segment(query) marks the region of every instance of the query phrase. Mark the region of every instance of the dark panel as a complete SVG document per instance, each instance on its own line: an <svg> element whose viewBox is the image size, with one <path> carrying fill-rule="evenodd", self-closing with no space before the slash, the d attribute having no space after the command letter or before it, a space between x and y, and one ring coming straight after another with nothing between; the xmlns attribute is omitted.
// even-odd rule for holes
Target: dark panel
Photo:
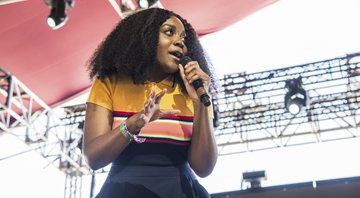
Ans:
<svg viewBox="0 0 360 198"><path fill-rule="evenodd" d="M346 178L333 180L317 181L315 189L312 182L302 183L297 184L285 185L244 190L212 194L211 197L214 198L360 198L360 177L355 177L351 178Z"/></svg>

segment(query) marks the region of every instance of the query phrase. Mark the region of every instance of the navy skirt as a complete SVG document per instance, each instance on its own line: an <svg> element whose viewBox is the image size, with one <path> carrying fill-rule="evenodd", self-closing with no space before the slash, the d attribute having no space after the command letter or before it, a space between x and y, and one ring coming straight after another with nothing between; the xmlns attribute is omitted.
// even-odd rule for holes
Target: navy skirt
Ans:
<svg viewBox="0 0 360 198"><path fill-rule="evenodd" d="M206 190L196 179L188 165L176 166L130 166L112 165L111 169L105 182L96 198L206 198L210 197Z"/></svg>

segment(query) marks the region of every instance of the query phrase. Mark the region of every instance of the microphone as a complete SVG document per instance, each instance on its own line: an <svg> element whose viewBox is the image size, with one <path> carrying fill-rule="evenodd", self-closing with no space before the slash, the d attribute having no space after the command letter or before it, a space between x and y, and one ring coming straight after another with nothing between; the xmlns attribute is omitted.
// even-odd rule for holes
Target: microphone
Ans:
<svg viewBox="0 0 360 198"><path fill-rule="evenodd" d="M200 100L205 106L209 106L211 104L209 95L207 93L205 89L201 80L199 79L198 79L193 82L192 81L192 85L195 89L197 94L200 99ZM193 61L188 56L184 56L179 60L180 64L184 66L191 61Z"/></svg>

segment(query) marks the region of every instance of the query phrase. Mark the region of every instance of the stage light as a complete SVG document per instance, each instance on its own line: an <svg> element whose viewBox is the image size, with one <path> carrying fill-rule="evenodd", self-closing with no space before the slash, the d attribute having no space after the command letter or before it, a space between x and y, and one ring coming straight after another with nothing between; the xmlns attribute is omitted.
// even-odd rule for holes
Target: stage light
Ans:
<svg viewBox="0 0 360 198"><path fill-rule="evenodd" d="M295 79L286 80L285 87L288 91L285 96L285 106L288 111L292 114L294 115L298 114L303 106L306 106L306 102L307 98L306 93L302 86L302 81L300 76L299 78Z"/></svg>
<svg viewBox="0 0 360 198"><path fill-rule="evenodd" d="M146 9L152 6L159 1L157 0L138 0L138 4L140 8L145 9Z"/></svg>
<svg viewBox="0 0 360 198"><path fill-rule="evenodd" d="M60 28L63 26L64 26L68 19L68 17L66 14L66 9L75 7L74 6L74 0L46 0L45 2L51 9L50 15L47 18L47 22L48 26L55 30Z"/></svg>
<svg viewBox="0 0 360 198"><path fill-rule="evenodd" d="M261 181L267 180L266 172L263 169L262 171L244 172L242 174L242 182L246 182L250 183L250 188L260 188L261 186Z"/></svg>

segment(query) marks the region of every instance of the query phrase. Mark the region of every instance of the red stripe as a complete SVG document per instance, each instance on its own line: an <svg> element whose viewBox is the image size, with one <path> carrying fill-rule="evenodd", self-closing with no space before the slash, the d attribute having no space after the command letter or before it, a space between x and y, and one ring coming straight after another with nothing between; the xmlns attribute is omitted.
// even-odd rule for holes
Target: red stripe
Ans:
<svg viewBox="0 0 360 198"><path fill-rule="evenodd" d="M131 116L137 113L134 112L131 112L119 111L113 111L113 115L118 116Z"/></svg>
<svg viewBox="0 0 360 198"><path fill-rule="evenodd" d="M171 116L166 116L161 119L165 119L180 120L183 121L193 121L193 116L189 116L173 115L169 115ZM128 117L133 115L137 113L133 112L117 111L113 111L113 115L115 116L124 117Z"/></svg>
<svg viewBox="0 0 360 198"><path fill-rule="evenodd" d="M175 115L171 115L169 116L163 117L163 119L174 119L179 120L179 119L183 121L193 121L193 116L185 116Z"/></svg>

